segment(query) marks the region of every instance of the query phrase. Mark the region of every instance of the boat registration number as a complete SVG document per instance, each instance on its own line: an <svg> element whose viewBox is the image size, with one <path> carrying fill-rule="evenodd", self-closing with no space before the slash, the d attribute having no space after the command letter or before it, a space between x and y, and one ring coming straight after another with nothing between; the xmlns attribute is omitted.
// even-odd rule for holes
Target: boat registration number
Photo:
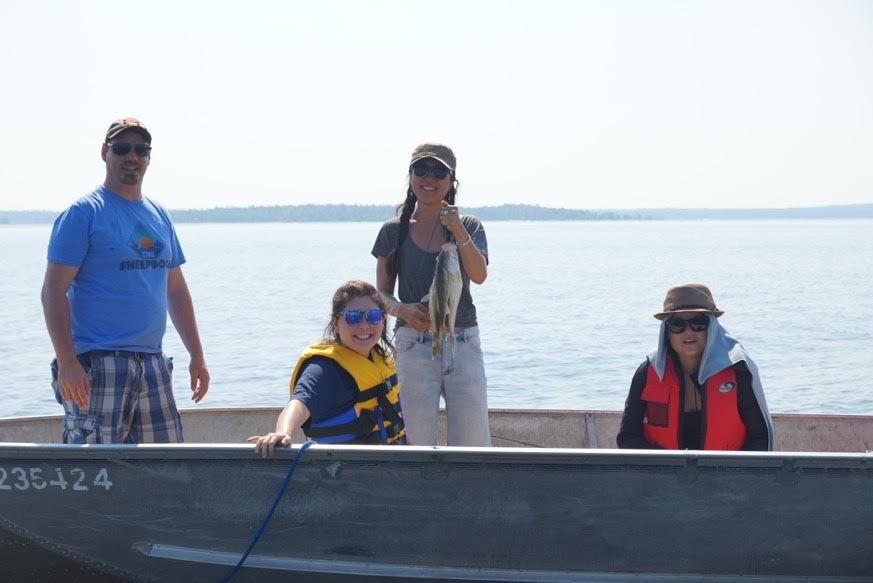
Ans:
<svg viewBox="0 0 873 583"><path fill-rule="evenodd" d="M106 468L100 468L96 473L90 474L83 469L76 467L67 469L57 468L48 471L43 467L15 467L7 468L0 466L0 491L10 491L45 490L49 488L59 488L60 490L85 491L100 489L110 490L113 484Z"/></svg>

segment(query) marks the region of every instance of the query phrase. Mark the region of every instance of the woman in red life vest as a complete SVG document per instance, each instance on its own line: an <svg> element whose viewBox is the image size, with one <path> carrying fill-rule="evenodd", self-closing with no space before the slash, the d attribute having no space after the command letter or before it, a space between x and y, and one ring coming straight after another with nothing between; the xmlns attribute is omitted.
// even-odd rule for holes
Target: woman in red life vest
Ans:
<svg viewBox="0 0 873 583"><path fill-rule="evenodd" d="M719 450L773 450L773 430L756 365L739 342L727 333L717 320L724 312L717 308L710 290L703 284L689 284L669 288L661 311L653 316L662 322L658 348L649 354L634 374L616 442L620 448Z"/></svg>

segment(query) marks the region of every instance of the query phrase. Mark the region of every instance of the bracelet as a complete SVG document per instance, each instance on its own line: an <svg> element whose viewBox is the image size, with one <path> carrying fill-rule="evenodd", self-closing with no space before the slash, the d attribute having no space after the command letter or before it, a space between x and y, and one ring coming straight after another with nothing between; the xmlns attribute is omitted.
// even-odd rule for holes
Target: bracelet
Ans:
<svg viewBox="0 0 873 583"><path fill-rule="evenodd" d="M472 242L472 235L471 237L468 233L468 239L463 243L461 243L458 245L459 247L468 245L469 244Z"/></svg>

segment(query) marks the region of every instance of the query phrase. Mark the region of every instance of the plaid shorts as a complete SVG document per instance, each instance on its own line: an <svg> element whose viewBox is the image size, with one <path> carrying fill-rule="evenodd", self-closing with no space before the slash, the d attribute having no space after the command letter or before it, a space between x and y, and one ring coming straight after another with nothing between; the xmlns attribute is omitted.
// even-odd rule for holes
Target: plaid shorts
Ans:
<svg viewBox="0 0 873 583"><path fill-rule="evenodd" d="M73 403L61 400L57 379L57 361L52 362L52 384L56 400L64 407L64 421L63 442L73 444L98 443L175 443L183 441L181 419L173 396L171 379L173 366L172 360L162 353L145 353L96 350L78 355L79 360L88 375L90 384L89 407L85 410Z"/></svg>

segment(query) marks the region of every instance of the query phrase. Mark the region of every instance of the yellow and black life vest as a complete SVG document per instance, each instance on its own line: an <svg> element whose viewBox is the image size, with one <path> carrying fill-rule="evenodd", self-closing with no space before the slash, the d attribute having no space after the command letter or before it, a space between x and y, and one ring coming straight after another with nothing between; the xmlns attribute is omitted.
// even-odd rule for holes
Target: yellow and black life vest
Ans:
<svg viewBox="0 0 873 583"><path fill-rule="evenodd" d="M383 359L375 350L371 350L370 359L341 345L327 344L317 344L307 348L299 358L291 377L290 389L292 393L304 365L309 359L318 356L330 358L351 375L356 383L357 392L354 404L344 411L330 418L314 422L310 418L302 427L306 437L320 443L333 444L353 441L373 436L373 443L394 444L405 444L405 434L399 400L399 390L395 366L390 358Z"/></svg>

